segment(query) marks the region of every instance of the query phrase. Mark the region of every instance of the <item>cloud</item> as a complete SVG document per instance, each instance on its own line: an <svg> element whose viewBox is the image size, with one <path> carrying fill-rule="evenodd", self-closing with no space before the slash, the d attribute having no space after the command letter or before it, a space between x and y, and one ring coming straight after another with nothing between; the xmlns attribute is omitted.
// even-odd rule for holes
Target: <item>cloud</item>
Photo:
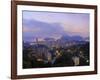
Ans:
<svg viewBox="0 0 100 80"><path fill-rule="evenodd" d="M85 24L77 23L79 24L68 22L62 22L61 24L64 29L64 30L67 34L74 35L78 35L85 36L83 37L89 36L89 25L87 25L84 23Z"/></svg>
<svg viewBox="0 0 100 80"><path fill-rule="evenodd" d="M74 35L77 36L75 35L86 36L84 37L89 36L89 28L87 24L87 26L84 24L80 24L80 22L77 26L75 22L75 24L70 22L66 22L56 23L49 23L41 21L40 21L33 19L23 19L23 39L27 41L30 40L34 40L32 39L37 37L43 39L41 38L45 38L49 37L57 39L64 35L72 35L72 36Z"/></svg>
<svg viewBox="0 0 100 80"><path fill-rule="evenodd" d="M37 27L38 28L29 28L24 26L23 28L23 32L34 32L32 33L36 32L39 32L41 30Z"/></svg>
<svg viewBox="0 0 100 80"><path fill-rule="evenodd" d="M23 23L23 38L26 39L28 38L26 37L30 38L28 37L33 37L31 38L36 37L41 38L42 37L43 38L50 37L53 38L51 37L56 38L62 37L60 36L65 34L64 28L63 30L62 26L58 23L48 23L35 20L31 19L33 20L25 20L24 18Z"/></svg>

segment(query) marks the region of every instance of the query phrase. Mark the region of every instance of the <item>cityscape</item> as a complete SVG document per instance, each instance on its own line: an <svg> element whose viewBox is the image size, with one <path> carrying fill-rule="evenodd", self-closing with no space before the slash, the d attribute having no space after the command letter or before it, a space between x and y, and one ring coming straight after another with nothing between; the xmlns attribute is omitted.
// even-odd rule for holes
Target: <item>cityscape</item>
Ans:
<svg viewBox="0 0 100 80"><path fill-rule="evenodd" d="M23 67L24 69L31 68L41 68L56 67L81 66L89 66L90 62L89 55L90 57L89 50L90 41L89 36L89 14L79 13L75 14L71 13L64 13L46 12L45 12L27 11L23 11Z"/></svg>

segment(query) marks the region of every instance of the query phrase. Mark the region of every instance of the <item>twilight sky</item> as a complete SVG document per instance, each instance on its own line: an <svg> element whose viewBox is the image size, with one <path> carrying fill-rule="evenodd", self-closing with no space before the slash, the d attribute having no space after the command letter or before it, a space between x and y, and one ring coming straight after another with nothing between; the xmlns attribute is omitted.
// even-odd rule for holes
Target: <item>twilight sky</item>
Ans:
<svg viewBox="0 0 100 80"><path fill-rule="evenodd" d="M65 35L74 36L89 37L89 14L85 13L81 14L83 13L68 13L64 12L66 13L62 12L64 13L58 12L47 12L31 11L23 11L23 24L22 22L23 28L23 37L24 41L31 41L35 38L37 37L38 38L42 40L42 39L47 38L53 38L58 39L62 36Z"/></svg>

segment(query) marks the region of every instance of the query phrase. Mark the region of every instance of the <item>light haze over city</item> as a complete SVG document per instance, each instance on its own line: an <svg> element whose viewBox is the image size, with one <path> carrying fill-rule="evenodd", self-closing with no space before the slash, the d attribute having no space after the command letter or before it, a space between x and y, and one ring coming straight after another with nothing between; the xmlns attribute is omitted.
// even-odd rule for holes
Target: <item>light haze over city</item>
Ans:
<svg viewBox="0 0 100 80"><path fill-rule="evenodd" d="M47 37L51 38L58 39L65 35L74 36L89 37L89 14L85 13L70 13L64 12L66 13L62 12L64 13L60 12L48 12L32 11L23 11L23 25L22 23L23 27L23 40L26 41L32 41L34 37L35 38L39 38L40 39L49 38Z"/></svg>

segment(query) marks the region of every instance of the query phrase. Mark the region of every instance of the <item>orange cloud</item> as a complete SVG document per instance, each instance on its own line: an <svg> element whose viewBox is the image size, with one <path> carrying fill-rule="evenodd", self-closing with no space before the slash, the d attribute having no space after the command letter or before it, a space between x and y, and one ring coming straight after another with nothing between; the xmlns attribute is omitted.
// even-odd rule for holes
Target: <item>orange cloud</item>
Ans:
<svg viewBox="0 0 100 80"><path fill-rule="evenodd" d="M33 29L27 27L23 27L23 32L36 32L41 30L39 28Z"/></svg>
<svg viewBox="0 0 100 80"><path fill-rule="evenodd" d="M79 24L75 25L74 23L66 22L67 23L64 22L62 23L61 24L65 32L70 33L72 35L77 35L88 36L89 34L89 26L84 24Z"/></svg>

